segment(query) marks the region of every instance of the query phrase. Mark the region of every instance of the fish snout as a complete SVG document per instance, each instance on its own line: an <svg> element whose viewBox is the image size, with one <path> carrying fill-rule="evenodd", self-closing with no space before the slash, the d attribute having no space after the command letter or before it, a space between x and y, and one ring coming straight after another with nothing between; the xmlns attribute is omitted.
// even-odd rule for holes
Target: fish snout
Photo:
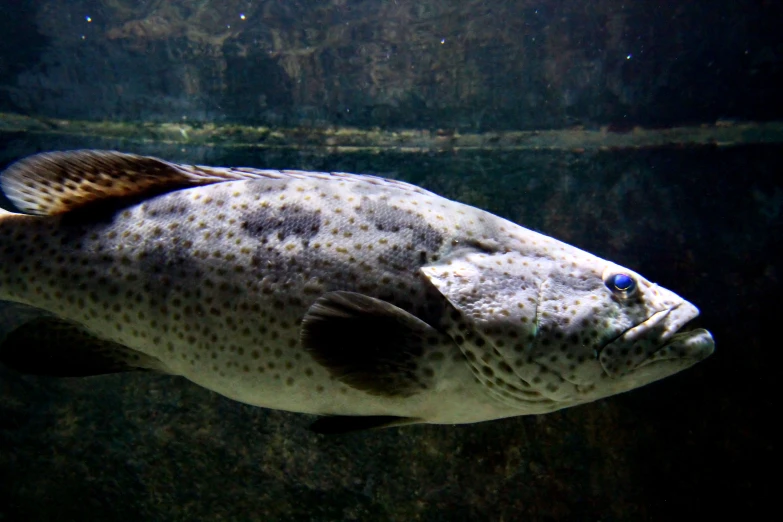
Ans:
<svg viewBox="0 0 783 522"><path fill-rule="evenodd" d="M687 324L699 315L699 309L687 301L679 300L666 308L658 311L639 324L627 330L603 349L599 357L605 372L615 378L622 377L652 363L668 361L672 373L701 361L714 352L714 341L710 333L704 329L685 329ZM662 367L661 374L667 374L666 369Z"/></svg>

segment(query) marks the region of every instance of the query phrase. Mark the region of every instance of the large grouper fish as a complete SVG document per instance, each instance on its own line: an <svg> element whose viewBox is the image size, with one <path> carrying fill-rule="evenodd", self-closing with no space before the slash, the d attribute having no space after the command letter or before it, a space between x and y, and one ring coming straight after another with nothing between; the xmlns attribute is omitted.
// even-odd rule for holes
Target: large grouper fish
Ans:
<svg viewBox="0 0 783 522"><path fill-rule="evenodd" d="M14 163L0 176L0 187L15 211L0 210L0 299L36 308L42 312L7 335L0 346L0 361L19 371L43 375L84 376L132 370L156 371L180 376L227 397L256 406L322 415L312 428L324 433L415 423L455 424L550 412L631 390L683 370L710 355L715 347L710 333L702 329L684 331L683 326L699 314L695 306L633 271L476 208L447 199L407 183L367 175L180 165L155 158L109 151L83 150L37 154Z"/></svg>

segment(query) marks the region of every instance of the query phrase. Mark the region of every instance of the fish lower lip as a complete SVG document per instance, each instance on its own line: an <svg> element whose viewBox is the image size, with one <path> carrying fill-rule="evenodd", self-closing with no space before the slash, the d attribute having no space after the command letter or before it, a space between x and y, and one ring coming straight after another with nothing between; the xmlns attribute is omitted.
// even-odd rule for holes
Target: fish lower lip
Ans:
<svg viewBox="0 0 783 522"><path fill-rule="evenodd" d="M664 350L672 348L673 345L679 344L672 356L679 358L688 358L697 360L701 360L711 355L714 351L714 340L709 332L705 329L692 326L685 330L681 329L669 337L665 343L657 350L652 354L652 358Z"/></svg>

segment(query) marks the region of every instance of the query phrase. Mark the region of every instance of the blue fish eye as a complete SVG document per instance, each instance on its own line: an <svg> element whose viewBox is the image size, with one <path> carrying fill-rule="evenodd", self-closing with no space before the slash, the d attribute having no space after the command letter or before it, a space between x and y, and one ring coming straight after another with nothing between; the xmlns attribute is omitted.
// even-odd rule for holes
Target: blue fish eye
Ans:
<svg viewBox="0 0 783 522"><path fill-rule="evenodd" d="M633 292L636 288L636 284L633 278L627 274L619 273L608 278L607 285L612 292L618 292L624 295L627 295Z"/></svg>

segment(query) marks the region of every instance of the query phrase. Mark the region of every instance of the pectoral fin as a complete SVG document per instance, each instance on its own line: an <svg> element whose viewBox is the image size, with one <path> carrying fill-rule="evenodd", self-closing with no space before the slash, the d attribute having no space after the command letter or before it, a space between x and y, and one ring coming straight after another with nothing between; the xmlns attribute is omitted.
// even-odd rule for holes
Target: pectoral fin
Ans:
<svg viewBox="0 0 783 522"><path fill-rule="evenodd" d="M356 293L339 291L326 294L315 302L304 317L301 334L302 344L311 353L315 360L325 367L340 381L352 387L374 395L390 397L409 397L431 387L433 371L423 364L423 356L429 347L445 342L442 334L424 322L407 312L387 302Z"/></svg>
<svg viewBox="0 0 783 522"><path fill-rule="evenodd" d="M391 416L324 416L315 421L309 428L312 432L323 434L341 434L353 432L414 424L422 422L421 419Z"/></svg>

